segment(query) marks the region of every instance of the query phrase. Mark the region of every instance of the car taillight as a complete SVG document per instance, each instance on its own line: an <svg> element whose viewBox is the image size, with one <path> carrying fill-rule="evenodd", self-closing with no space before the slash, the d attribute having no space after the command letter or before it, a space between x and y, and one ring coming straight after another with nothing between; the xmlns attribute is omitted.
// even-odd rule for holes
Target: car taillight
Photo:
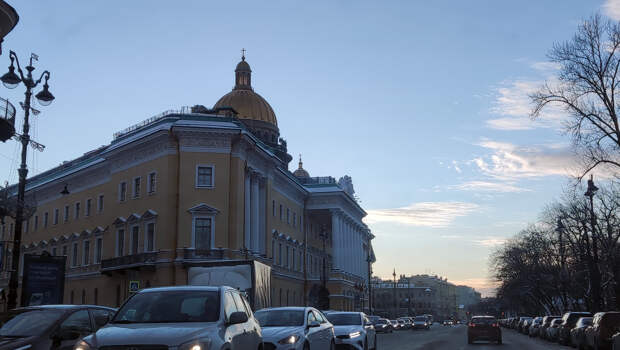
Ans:
<svg viewBox="0 0 620 350"><path fill-rule="evenodd" d="M471 327L475 327L475 324L474 323L470 323L469 326Z"/></svg>
<svg viewBox="0 0 620 350"><path fill-rule="evenodd" d="M496 323L492 324L492 327L498 327L498 325L499 324Z"/></svg>

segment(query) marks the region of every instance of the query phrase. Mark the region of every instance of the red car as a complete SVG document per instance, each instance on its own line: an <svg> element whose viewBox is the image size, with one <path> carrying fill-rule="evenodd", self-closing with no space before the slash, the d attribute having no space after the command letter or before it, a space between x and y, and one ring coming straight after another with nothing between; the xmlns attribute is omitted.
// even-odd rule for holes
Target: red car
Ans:
<svg viewBox="0 0 620 350"><path fill-rule="evenodd" d="M473 316L468 325L468 344L471 344L476 341L479 340L495 341L499 344L502 344L502 336L500 327L496 318L492 316Z"/></svg>

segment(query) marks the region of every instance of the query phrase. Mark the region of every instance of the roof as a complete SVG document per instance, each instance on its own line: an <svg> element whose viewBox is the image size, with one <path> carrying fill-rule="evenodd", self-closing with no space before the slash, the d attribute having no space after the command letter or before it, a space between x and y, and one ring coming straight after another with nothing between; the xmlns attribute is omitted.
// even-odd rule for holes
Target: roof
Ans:
<svg viewBox="0 0 620 350"><path fill-rule="evenodd" d="M138 293L160 292L177 291L218 291L222 288L233 288L222 286L224 287L212 286L169 286L165 287L158 287L142 289Z"/></svg>
<svg viewBox="0 0 620 350"><path fill-rule="evenodd" d="M43 305L33 306L21 307L14 309L17 311L21 310L42 309L53 309L68 310L88 308L101 308L113 310L117 310L115 308L107 307L108 306L94 305L85 304L83 305L77 305L57 304L50 305Z"/></svg>
<svg viewBox="0 0 620 350"><path fill-rule="evenodd" d="M262 311L283 310L298 311L304 311L310 308L312 307L310 307L290 306L288 307L274 307L266 308L259 310L257 310L257 312Z"/></svg>

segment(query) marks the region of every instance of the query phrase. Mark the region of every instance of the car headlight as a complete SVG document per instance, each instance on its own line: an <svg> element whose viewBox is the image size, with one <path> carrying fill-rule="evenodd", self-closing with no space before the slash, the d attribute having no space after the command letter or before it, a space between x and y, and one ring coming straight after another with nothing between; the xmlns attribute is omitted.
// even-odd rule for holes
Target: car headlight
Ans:
<svg viewBox="0 0 620 350"><path fill-rule="evenodd" d="M74 350L93 350L93 348L86 342L84 340L80 340L74 347ZM26 349L25 347L24 349Z"/></svg>
<svg viewBox="0 0 620 350"><path fill-rule="evenodd" d="M349 334L349 338L352 338L350 339L358 337L362 334L358 331L356 332L354 332Z"/></svg>
<svg viewBox="0 0 620 350"><path fill-rule="evenodd" d="M208 350L211 342L210 339L206 338L201 338L203 339L197 339L187 342L183 344L178 347L178 350Z"/></svg>
<svg viewBox="0 0 620 350"><path fill-rule="evenodd" d="M300 338L300 337L296 335L292 335L287 337L286 337L278 341L279 344L293 344L297 342Z"/></svg>

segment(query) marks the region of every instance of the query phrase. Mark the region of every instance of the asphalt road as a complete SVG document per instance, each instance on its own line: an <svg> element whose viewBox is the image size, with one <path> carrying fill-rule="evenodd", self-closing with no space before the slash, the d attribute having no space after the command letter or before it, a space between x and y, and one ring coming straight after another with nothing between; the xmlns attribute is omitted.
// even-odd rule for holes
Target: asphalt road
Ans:
<svg viewBox="0 0 620 350"><path fill-rule="evenodd" d="M451 326L433 325L429 331L423 330L409 330L399 331L387 334L378 334L378 350L459 350L472 349L479 350L500 348L504 350L568 350L573 348L563 346L536 338L532 338L521 334L513 330L502 328L503 345L481 341L477 342L471 345L467 344L467 327L463 325Z"/></svg>

